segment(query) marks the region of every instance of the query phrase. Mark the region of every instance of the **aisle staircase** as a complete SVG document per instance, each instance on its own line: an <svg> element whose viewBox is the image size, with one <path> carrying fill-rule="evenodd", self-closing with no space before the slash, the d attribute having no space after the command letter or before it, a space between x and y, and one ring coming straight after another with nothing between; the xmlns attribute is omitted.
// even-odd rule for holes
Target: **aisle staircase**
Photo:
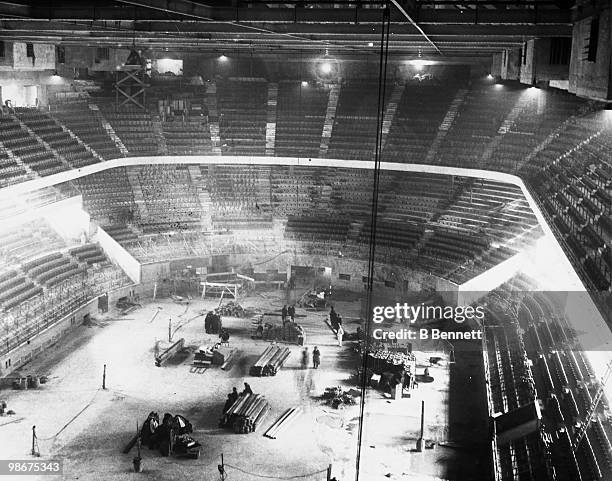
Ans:
<svg viewBox="0 0 612 481"><path fill-rule="evenodd" d="M119 137L110 123L106 119L102 113L97 105L93 103L88 104L89 109L93 112L95 116L101 124L115 144L117 148L123 156L127 156L130 153Z"/></svg>
<svg viewBox="0 0 612 481"><path fill-rule="evenodd" d="M265 156L275 156L275 141L276 133L277 113L278 83L268 83L267 115L266 132L266 139Z"/></svg>
<svg viewBox="0 0 612 481"><path fill-rule="evenodd" d="M340 85L333 85L330 90L327 109L323 127L322 135L319 152L319 158L325 158L327 155L329 144L332 134L333 126L337 108L340 90Z"/></svg>
<svg viewBox="0 0 612 481"><path fill-rule="evenodd" d="M397 83L394 87L383 116L382 135L381 143L382 149L384 149L391 127L397 111L398 105L405 89L405 83Z"/></svg>
<svg viewBox="0 0 612 481"><path fill-rule="evenodd" d="M467 93L467 89L460 89L451 103L447 112L439 127L436 135L425 158L425 164L433 164L436 158L438 149L454 122L457 116L460 107L464 101Z"/></svg>
<svg viewBox="0 0 612 481"><path fill-rule="evenodd" d="M205 99L208 110L209 127L211 136L212 152L216 155L221 155L221 146L220 131L219 116L217 102L217 88L215 82L210 82L207 86Z"/></svg>

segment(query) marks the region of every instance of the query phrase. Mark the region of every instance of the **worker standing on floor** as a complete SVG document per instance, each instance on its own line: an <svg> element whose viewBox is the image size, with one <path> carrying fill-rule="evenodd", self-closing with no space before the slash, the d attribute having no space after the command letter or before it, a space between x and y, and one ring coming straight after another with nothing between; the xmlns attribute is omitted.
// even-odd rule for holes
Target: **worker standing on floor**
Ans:
<svg viewBox="0 0 612 481"><path fill-rule="evenodd" d="M321 355L319 350L317 346L316 345L313 351L313 367L317 370L320 364L320 357Z"/></svg>
<svg viewBox="0 0 612 481"><path fill-rule="evenodd" d="M344 332L341 322L338 326L337 331L337 336L338 344L341 348L342 347L342 343Z"/></svg>
<svg viewBox="0 0 612 481"><path fill-rule="evenodd" d="M293 304L288 307L288 314L292 322L295 322L295 307Z"/></svg>
<svg viewBox="0 0 612 481"><path fill-rule="evenodd" d="M302 369L307 369L309 364L309 360L310 354L308 348L309 347L305 347L302 352Z"/></svg>
<svg viewBox="0 0 612 481"><path fill-rule="evenodd" d="M285 304L282 309L281 313L282 321L282 322L284 326L288 313L288 309L286 304Z"/></svg>

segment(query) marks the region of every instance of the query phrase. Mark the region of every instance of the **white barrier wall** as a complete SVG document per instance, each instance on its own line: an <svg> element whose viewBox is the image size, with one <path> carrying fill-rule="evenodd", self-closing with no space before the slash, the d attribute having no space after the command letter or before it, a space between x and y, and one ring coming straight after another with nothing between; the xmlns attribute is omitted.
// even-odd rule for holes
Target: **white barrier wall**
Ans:
<svg viewBox="0 0 612 481"><path fill-rule="evenodd" d="M123 247L101 228L98 226L96 233L96 238L106 255L114 262L121 267L128 276L134 283L139 284L141 281L141 264Z"/></svg>

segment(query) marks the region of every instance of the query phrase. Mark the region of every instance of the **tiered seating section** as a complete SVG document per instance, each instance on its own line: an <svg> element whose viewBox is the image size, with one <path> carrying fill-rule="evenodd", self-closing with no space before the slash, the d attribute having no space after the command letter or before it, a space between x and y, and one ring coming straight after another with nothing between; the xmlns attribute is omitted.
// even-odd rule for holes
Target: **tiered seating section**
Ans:
<svg viewBox="0 0 612 481"><path fill-rule="evenodd" d="M0 352L7 352L24 342L97 295L130 283L127 276L109 261L98 245L88 244L69 249L65 241L41 218L28 223L6 228L0 236Z"/></svg>
<svg viewBox="0 0 612 481"><path fill-rule="evenodd" d="M105 129L93 110L91 110L87 102L81 101L79 102L63 102L52 105L51 115L68 128L86 144L106 160L123 157L121 153Z"/></svg>
<svg viewBox="0 0 612 481"><path fill-rule="evenodd" d="M452 88L442 89L438 86L423 84L425 85L411 83L406 85L398 106L395 119L390 127L388 139L383 151L383 157L385 161L405 163L422 163L425 158L443 120L456 91Z"/></svg>
<svg viewBox="0 0 612 481"><path fill-rule="evenodd" d="M98 159L80 143L61 127L61 125L51 116L36 109L32 109L21 108L15 110L17 117L66 161L67 161L72 168L78 168L98 162Z"/></svg>
<svg viewBox="0 0 612 481"><path fill-rule="evenodd" d="M159 151L158 146L158 141L155 136L151 117L149 113L135 107L129 107L125 106L116 108L112 100L108 99L104 100L100 99L99 106L106 119L109 121L115 132L122 140L130 155L136 156L153 155L158 155Z"/></svg>
<svg viewBox="0 0 612 481"><path fill-rule="evenodd" d="M609 162L609 153L612 146L612 135L603 118L589 116L588 120L582 119L578 122L568 124L559 136L566 140L541 152L536 158L529 181L542 204L544 211L579 273L583 274L584 281L594 289L601 291L609 291L612 285L612 254L611 250L612 228L612 168Z"/></svg>
<svg viewBox="0 0 612 481"><path fill-rule="evenodd" d="M268 83L263 79L230 79L232 80L217 83L217 99L218 103L220 135L222 144L222 153L229 155L265 155L268 88Z"/></svg>
<svg viewBox="0 0 612 481"><path fill-rule="evenodd" d="M454 87L410 82L404 86L385 143L382 161L432 162L444 165L485 168L521 174L533 185L533 191L583 279L591 288L603 291L611 289L610 210L609 126L593 112L602 106L560 92L474 81L463 93ZM99 116L89 109L87 102L77 99L73 103L55 104L49 114L31 110L4 110L0 124L0 185L8 185L39 175L46 175L95 162L95 158L60 127L64 125L106 159L119 156L118 148L103 127ZM156 155L166 149L169 154L211 153L204 86L188 86L180 99L166 87L155 93L149 113L124 107L117 110L111 97L97 99L105 116L132 155ZM538 233L522 204L504 203L499 213L491 202L492 218L470 216L476 199L481 210L487 209L481 195L470 188L472 199L467 203L467 192L450 194L455 205L435 220L434 238L443 239L447 228L478 232L478 224L490 232L497 247L482 246L452 276L458 282L507 257ZM217 101L223 154L231 155L265 155L268 84L264 79L235 78L217 82ZM294 81L279 81L274 155L318 157L329 92L326 87ZM373 159L378 91L377 84L363 80L344 82L339 89L339 98L327 155L332 158ZM295 172L283 179L272 178L271 209L278 215L295 215L306 202L319 210L348 203L347 193L337 194L337 189L322 188L319 180L302 182ZM411 198L412 209L402 210L403 222L423 223L422 214L436 212L426 204L436 205L436 192L427 200L422 192L412 195L408 190L390 195L391 202L381 212L382 217L398 221L398 212L407 197L422 196L423 202L420 212ZM207 186L218 211L230 218L238 217L223 199L224 184ZM247 218L268 204L243 200L238 212ZM18 117L57 152L57 156L19 124ZM460 99L456 113L448 125L441 125L454 100ZM370 202L364 188L350 195L363 204ZM422 252L437 254L436 240L424 244ZM494 235L515 239L513 245L498 242ZM107 219L104 224L129 221L129 214L120 219ZM400 86L387 85L388 98ZM407 211L416 218L406 219ZM162 121L152 121L159 114Z"/></svg>
<svg viewBox="0 0 612 481"><path fill-rule="evenodd" d="M198 229L200 225L201 207L195 186L191 183L188 171L184 166L151 166L138 168L138 178L143 202L138 209L139 223L145 233L154 233L168 231Z"/></svg>
<svg viewBox="0 0 612 481"><path fill-rule="evenodd" d="M23 166L23 171L14 171L15 163L10 163L11 172L18 172L14 176L22 176L24 172L32 172L36 175L43 176L49 175L63 171L68 170L68 166L59 159L33 135L20 125L17 119L12 114L0 114L0 141L4 147L9 151L13 159L18 159L18 165Z"/></svg>
<svg viewBox="0 0 612 481"><path fill-rule="evenodd" d="M318 157L321 139L328 101L329 91L314 84L303 85L299 82L287 82L279 82L275 151L277 156L300 157Z"/></svg>
<svg viewBox="0 0 612 481"><path fill-rule="evenodd" d="M98 183L121 188L118 199L127 198L134 215L121 215L122 205L89 211L110 235L133 252L137 251L140 259L155 260L155 247L162 249L157 260L161 260L167 246L177 247L169 253L175 259L181 252L189 257L200 251L204 232L214 231L235 233L242 241L265 242L276 236L275 252L285 247L312 252L343 252L358 259L367 256L371 239L371 172L362 170L301 167L216 165L184 166L179 165L115 169L104 173L109 179L98 179L82 186L85 205L93 207L107 195L112 202L114 193L102 190ZM384 172L381 177L376 239L378 260L420 268L459 283L463 283L508 258L537 239L542 233L520 190L510 185L433 174ZM284 229L277 230L274 223L282 223Z"/></svg>
<svg viewBox="0 0 612 481"><path fill-rule="evenodd" d="M355 81L344 84L341 89L327 157L341 159L374 160L377 126L378 88L377 84L365 81ZM386 92L385 107L391 92L391 86L387 87Z"/></svg>
<svg viewBox="0 0 612 481"><path fill-rule="evenodd" d="M130 222L134 219L135 209L134 194L128 178L126 168L115 168L81 178L76 181L78 188L83 194L84 209L102 225Z"/></svg>
<svg viewBox="0 0 612 481"><path fill-rule="evenodd" d="M155 112L160 119L164 138L170 155L210 155L212 151L210 130L208 122L208 113L205 102L206 88L202 86L182 86L180 90L163 87L150 92L148 97L151 101L151 113Z"/></svg>
<svg viewBox="0 0 612 481"><path fill-rule="evenodd" d="M468 93L458 112L456 119L451 126L440 147L434 160L435 164L471 167L479 164L487 148L496 136L501 125L517 102L523 89L515 89L508 87L495 88L487 84L481 85L476 84Z"/></svg>
<svg viewBox="0 0 612 481"><path fill-rule="evenodd" d="M485 358L490 412L492 416L508 412L535 401L542 407L542 421L537 431L504 444L494 444L495 478L500 481L529 479L546 480L604 479L612 466L612 426L606 414L609 408L605 400L600 403L582 441L574 451L572 444L585 419L600 385L595 377L581 349L572 337L572 331L561 313L564 308L555 304L555 298L544 292L534 292L535 286L526 278L519 276L490 294L487 303L490 310L485 322Z"/></svg>

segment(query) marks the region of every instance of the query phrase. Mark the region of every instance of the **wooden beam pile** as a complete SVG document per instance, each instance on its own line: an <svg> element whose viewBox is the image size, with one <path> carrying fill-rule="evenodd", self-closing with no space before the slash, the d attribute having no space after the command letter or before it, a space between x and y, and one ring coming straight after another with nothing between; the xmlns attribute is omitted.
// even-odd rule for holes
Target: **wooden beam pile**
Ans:
<svg viewBox="0 0 612 481"><path fill-rule="evenodd" d="M234 430L235 433L247 433L254 432L265 418L270 410L269 404L263 396L258 394L241 394L231 407L225 412L221 421L221 427L226 427Z"/></svg>
<svg viewBox="0 0 612 481"><path fill-rule="evenodd" d="M251 368L250 373L251 376L275 376L282 366L290 354L290 349L286 347L282 347L272 344L266 348L266 349Z"/></svg>
<svg viewBox="0 0 612 481"><path fill-rule="evenodd" d="M159 354L155 356L155 365L159 367L166 361L175 355L179 351L184 348L185 340L184 338L181 338Z"/></svg>
<svg viewBox="0 0 612 481"><path fill-rule="evenodd" d="M302 407L289 408L263 435L271 439L275 439L283 433L289 426L292 423L297 419L302 412Z"/></svg>

